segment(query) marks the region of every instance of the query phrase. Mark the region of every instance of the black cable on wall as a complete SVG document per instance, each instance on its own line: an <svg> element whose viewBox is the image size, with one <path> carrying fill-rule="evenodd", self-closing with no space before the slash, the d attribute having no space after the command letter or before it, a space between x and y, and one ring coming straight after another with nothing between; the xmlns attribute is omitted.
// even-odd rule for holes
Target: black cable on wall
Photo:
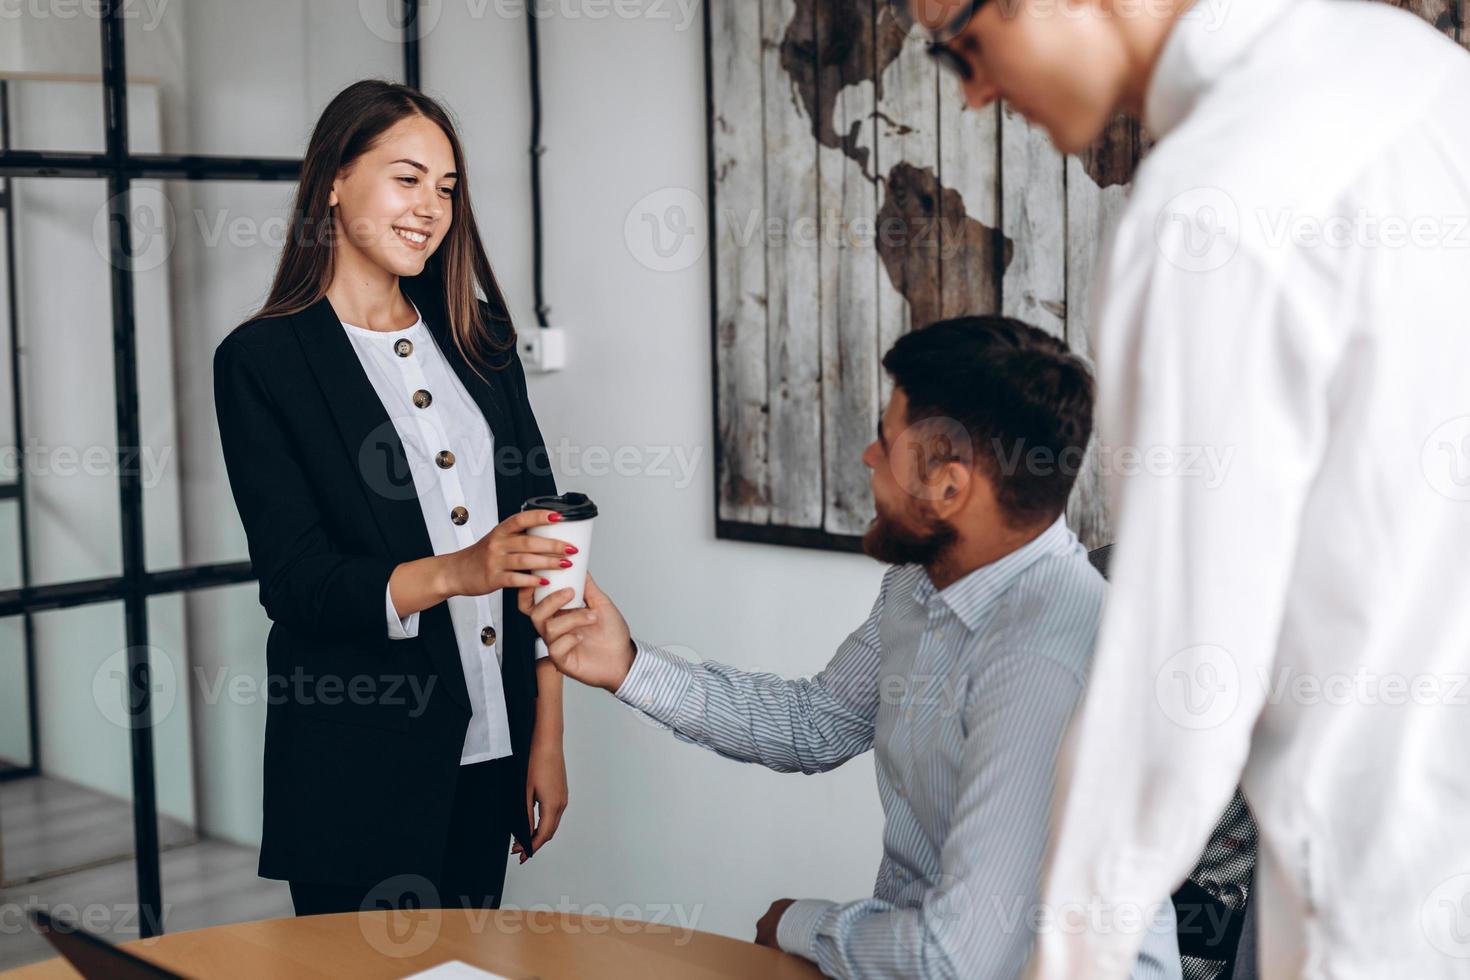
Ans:
<svg viewBox="0 0 1470 980"><path fill-rule="evenodd" d="M414 89L420 89L420 68L418 20L419 6L418 0L403 0L402 16L403 20L402 42L404 61L404 79L407 86Z"/></svg>
<svg viewBox="0 0 1470 980"><path fill-rule="evenodd" d="M539 46L536 3L532 0L526 9L531 110L531 164L530 168L533 248L533 274L535 313L538 326L547 328L549 310L545 302L543 275L543 222L541 196L540 158L544 150L540 142L541 124L541 107L539 69Z"/></svg>

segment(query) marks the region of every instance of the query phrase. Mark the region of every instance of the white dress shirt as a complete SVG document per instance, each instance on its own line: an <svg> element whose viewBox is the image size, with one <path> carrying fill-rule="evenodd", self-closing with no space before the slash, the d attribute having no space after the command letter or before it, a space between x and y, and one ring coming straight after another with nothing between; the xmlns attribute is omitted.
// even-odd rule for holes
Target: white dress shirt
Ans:
<svg viewBox="0 0 1470 980"><path fill-rule="evenodd" d="M1231 5L1218 25L1201 8L1171 31L1146 94L1145 126L1160 140L1143 163L1100 269L1095 311L1101 450L1116 511L1113 575L1089 688L1061 758L1043 903L1064 925L1042 933L1031 976L1070 980L1125 976L1140 936L1117 919L1182 882L1240 779L1260 827L1259 861L1250 901L1258 903L1261 976L1371 980L1470 976L1470 313L1470 56L1425 23L1387 5L1331 0L1252 0Z"/></svg>
<svg viewBox="0 0 1470 980"><path fill-rule="evenodd" d="M494 440L485 418L464 387L421 317L412 325L401 330L382 331L342 324L402 443L434 554L443 555L471 546L500 523L493 466ZM447 601L473 712L462 751L461 765L505 757L512 753L501 671L500 637L503 625L502 589L484 596L451 596ZM419 612L400 618L388 589L386 596L386 627L392 639L407 639L418 635ZM466 520L457 525L451 517L456 508L464 508ZM547 655L544 644L537 640L537 658Z"/></svg>

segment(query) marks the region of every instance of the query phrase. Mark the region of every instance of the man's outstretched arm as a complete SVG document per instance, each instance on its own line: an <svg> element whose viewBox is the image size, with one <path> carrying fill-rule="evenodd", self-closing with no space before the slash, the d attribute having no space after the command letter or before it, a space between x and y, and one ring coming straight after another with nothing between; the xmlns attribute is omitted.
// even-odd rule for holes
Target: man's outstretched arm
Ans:
<svg viewBox="0 0 1470 980"><path fill-rule="evenodd" d="M867 620L849 635L827 666L811 679L787 680L773 674L749 672L712 662L696 663L633 639L619 611L589 576L585 591L588 609L560 611L571 590L555 593L532 608L529 589L521 591L520 604L546 641L554 663L567 676L607 690L673 731L677 736L739 761L757 762L778 771L812 773L836 767L871 747L878 703L879 627L887 576Z"/></svg>

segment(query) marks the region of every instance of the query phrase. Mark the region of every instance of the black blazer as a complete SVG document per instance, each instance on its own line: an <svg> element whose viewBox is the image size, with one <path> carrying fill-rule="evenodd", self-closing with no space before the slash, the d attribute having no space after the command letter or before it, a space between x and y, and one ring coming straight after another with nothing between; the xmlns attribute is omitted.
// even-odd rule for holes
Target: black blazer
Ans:
<svg viewBox="0 0 1470 980"><path fill-rule="evenodd" d="M231 488L244 526L261 603L272 623L267 644L267 687L261 876L321 883L367 884L400 874L420 874L438 881L463 742L471 710L447 603L422 611L417 638L389 640L384 595L394 566L433 553L401 442L333 309L325 297L300 314L247 321L222 340L214 355L216 411ZM450 335L442 291L427 273L401 283L493 431L499 521L515 513L528 496L557 492L518 358L483 382L460 354ZM503 603L502 672L514 756L523 782L535 713L534 629L510 594ZM523 795L512 801L514 836L528 849L530 835Z"/></svg>

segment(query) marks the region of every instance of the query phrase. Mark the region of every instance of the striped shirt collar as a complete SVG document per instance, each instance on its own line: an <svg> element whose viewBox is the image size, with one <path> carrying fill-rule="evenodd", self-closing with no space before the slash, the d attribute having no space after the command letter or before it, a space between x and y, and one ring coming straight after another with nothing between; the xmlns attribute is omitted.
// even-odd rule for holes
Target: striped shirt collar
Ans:
<svg viewBox="0 0 1470 980"><path fill-rule="evenodd" d="M1059 515L1051 525L1033 540L1000 558L975 569L941 590L936 590L926 571L922 570L913 592L913 600L926 607L935 596L950 608L969 630L975 630L980 624L984 613L1010 586L1021 573L1045 555L1065 553L1076 545L1075 535L1066 524L1064 515Z"/></svg>

